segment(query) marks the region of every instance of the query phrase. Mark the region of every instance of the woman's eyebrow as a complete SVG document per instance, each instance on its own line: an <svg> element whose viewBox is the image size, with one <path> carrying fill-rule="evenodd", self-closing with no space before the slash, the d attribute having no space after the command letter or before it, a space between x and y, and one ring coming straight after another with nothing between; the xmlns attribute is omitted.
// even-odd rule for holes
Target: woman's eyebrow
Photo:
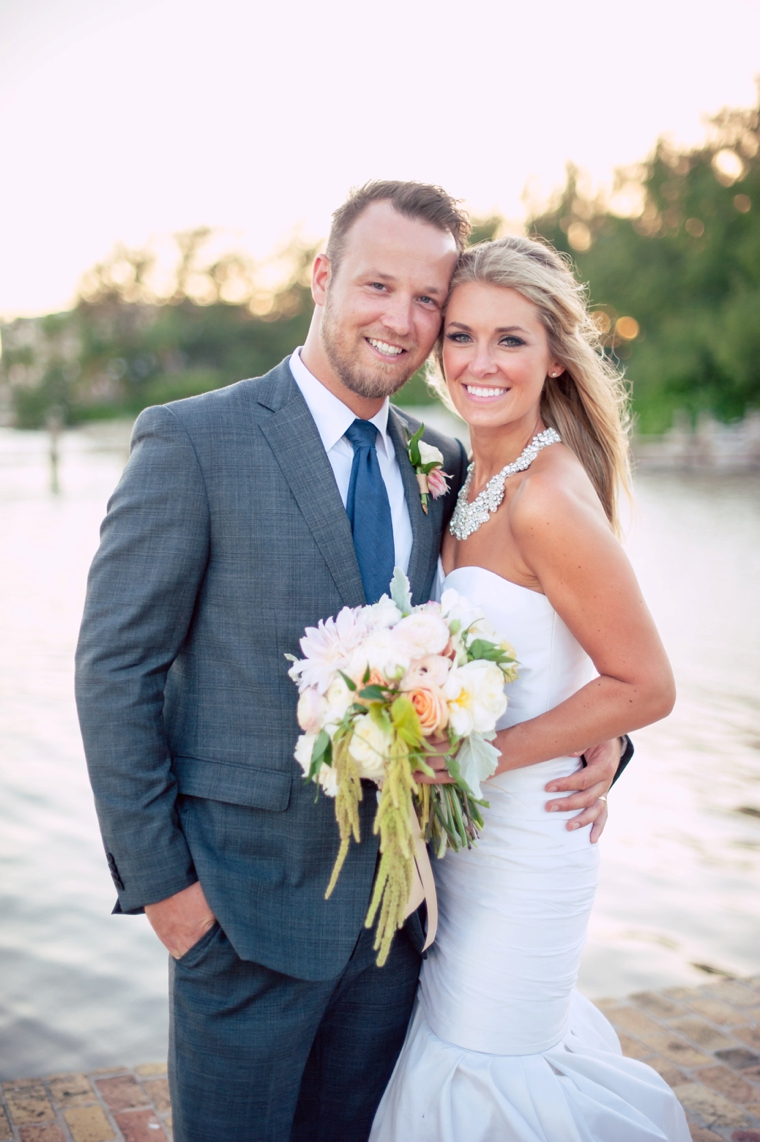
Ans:
<svg viewBox="0 0 760 1142"><path fill-rule="evenodd" d="M527 332L524 328L517 325L504 327L497 327L495 331L497 333L502 333L519 332L527 334ZM470 327L464 323L452 321L448 323L449 327L457 326L456 327L468 332L472 331Z"/></svg>

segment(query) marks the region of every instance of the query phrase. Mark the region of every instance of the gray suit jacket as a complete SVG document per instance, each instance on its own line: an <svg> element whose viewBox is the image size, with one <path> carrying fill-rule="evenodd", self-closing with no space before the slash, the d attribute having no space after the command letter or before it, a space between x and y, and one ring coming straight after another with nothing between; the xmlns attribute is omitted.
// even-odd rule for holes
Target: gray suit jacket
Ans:
<svg viewBox="0 0 760 1142"><path fill-rule="evenodd" d="M339 844L332 803L306 784L292 753L297 735L295 686L287 675L286 653L296 653L305 626L365 600L348 519L317 429L285 360L264 377L143 412L135 425L130 460L111 500L90 577L77 657L77 702L87 758L108 861L119 896L118 911L137 911L200 880L212 908L240 957L302 979L329 979L342 972L363 924L375 868L378 843L371 830L376 798L368 790L362 805L362 844L354 846L330 901L323 896ZM462 445L426 429L425 439L442 449L452 488L424 514L405 444L405 430L414 431L419 422L393 407L388 422L401 470L414 533L409 575L415 602L430 595L441 538L467 467Z"/></svg>

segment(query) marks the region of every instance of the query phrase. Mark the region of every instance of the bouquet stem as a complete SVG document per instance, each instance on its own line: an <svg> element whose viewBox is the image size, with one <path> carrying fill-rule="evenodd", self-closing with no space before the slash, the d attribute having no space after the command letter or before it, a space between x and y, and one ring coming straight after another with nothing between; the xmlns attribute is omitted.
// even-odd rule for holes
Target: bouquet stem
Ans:
<svg viewBox="0 0 760 1142"><path fill-rule="evenodd" d="M484 823L479 807L488 803L475 799L467 788L460 783L429 786L424 787L431 790L430 797L431 803L427 818L422 828L425 839L433 844L436 854L440 859L449 847L458 853L463 847L470 848L476 842Z"/></svg>

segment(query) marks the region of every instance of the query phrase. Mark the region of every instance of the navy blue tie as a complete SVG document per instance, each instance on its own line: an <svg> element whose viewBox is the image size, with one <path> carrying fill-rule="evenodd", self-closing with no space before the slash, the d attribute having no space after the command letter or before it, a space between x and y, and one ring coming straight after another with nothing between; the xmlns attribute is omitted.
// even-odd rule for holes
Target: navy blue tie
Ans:
<svg viewBox="0 0 760 1142"><path fill-rule="evenodd" d="M391 511L387 491L380 468L376 449L377 427L368 421L356 418L345 434L353 447L354 454L346 506L367 604L375 603L383 594L388 592L394 568L395 556Z"/></svg>

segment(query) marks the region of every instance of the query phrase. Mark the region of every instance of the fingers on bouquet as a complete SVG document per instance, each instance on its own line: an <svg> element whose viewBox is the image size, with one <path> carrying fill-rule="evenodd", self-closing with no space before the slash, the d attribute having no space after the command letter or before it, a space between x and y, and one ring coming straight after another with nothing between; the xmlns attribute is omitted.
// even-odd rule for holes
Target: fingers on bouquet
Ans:
<svg viewBox="0 0 760 1142"><path fill-rule="evenodd" d="M363 779L373 782L381 789L373 828L380 838L381 859L366 920L367 928L377 921L375 944L380 966L386 961L394 934L402 925L413 882L416 841L420 829L439 855L474 844L483 825L481 782L495 772L499 754L492 744L497 722L506 709L505 684L516 677L517 661L510 645L498 637L481 610L452 589L444 592L441 601L412 607L408 579L397 567L388 594L368 607L347 608L307 629L300 643L304 658L293 659L289 674L299 687L298 719L302 732L294 753L306 776L333 799L341 844L325 896L331 895L352 842L360 842L359 808ZM417 772L435 775L428 759L443 749L452 784L422 784L414 779Z"/></svg>

